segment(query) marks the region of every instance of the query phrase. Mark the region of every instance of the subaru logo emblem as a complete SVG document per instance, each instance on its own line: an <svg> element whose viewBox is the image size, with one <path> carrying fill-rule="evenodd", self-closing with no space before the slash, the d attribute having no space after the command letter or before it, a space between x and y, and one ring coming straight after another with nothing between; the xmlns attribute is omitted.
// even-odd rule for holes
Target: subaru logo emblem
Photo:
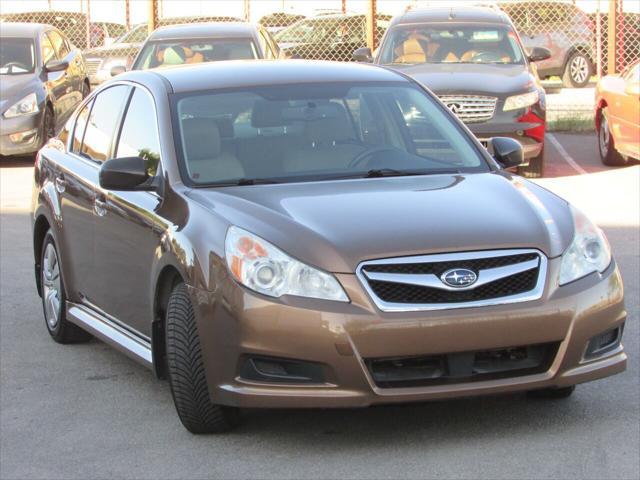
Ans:
<svg viewBox="0 0 640 480"><path fill-rule="evenodd" d="M450 109L450 110L452 113L457 114L462 111L462 105L458 103L449 103L445 105Z"/></svg>
<svg viewBox="0 0 640 480"><path fill-rule="evenodd" d="M465 287L469 286L473 284L477 281L477 274L473 271L468 269L460 268L449 270L443 273L440 278L443 283L451 287L458 288Z"/></svg>

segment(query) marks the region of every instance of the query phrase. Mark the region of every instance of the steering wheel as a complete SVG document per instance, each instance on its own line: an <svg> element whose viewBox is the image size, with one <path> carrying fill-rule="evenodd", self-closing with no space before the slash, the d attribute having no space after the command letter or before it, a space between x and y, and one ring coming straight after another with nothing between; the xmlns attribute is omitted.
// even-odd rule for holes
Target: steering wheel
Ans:
<svg viewBox="0 0 640 480"><path fill-rule="evenodd" d="M29 71L30 69L28 66L19 62L10 62L6 64L2 67L9 69L9 68L13 69L14 66L22 69L26 71Z"/></svg>
<svg viewBox="0 0 640 480"><path fill-rule="evenodd" d="M399 150L395 147L385 145L387 146L375 146L368 149L362 152L357 155L349 162L348 167L351 168L364 164L373 156L383 152L389 151L389 152Z"/></svg>
<svg viewBox="0 0 640 480"><path fill-rule="evenodd" d="M485 51L483 52L479 52L475 54L472 58L472 62L502 62L502 55L495 52Z"/></svg>

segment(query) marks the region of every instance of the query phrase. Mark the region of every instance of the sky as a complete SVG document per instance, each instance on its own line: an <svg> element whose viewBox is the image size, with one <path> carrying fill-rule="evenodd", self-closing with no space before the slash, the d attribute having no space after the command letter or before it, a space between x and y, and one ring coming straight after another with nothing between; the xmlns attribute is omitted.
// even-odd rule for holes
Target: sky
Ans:
<svg viewBox="0 0 640 480"><path fill-rule="evenodd" d="M161 14L167 17L193 15L219 15L244 17L244 0L161 0L162 9ZM263 15L279 11L302 14L308 16L324 9L341 10L341 0L250 0L250 20L255 22ZM0 13L31 11L47 11L50 3L53 10L86 11L87 0L0 0ZM125 15L125 0L90 0L91 19L124 23ZM407 5L423 4L422 0L378 0L378 11L393 14L401 13ZM148 13L148 0L130 0L131 23L140 23L146 20ZM608 7L608 0L577 0L577 5L587 12L594 12L600 9L605 12ZM346 0L347 10L360 13L365 12L368 2L364 0ZM640 12L640 0L623 0L624 11ZM443 3L447 5L466 2L463 0L436 0L427 3Z"/></svg>

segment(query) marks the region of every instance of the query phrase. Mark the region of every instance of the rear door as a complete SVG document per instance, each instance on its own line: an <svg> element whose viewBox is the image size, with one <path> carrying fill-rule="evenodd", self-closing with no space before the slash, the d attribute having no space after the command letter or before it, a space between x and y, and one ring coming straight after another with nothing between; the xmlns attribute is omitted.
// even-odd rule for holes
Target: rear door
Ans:
<svg viewBox="0 0 640 480"><path fill-rule="evenodd" d="M128 192L107 190L97 187L97 198L103 207L96 219L95 254L96 269L100 274L94 300L97 306L143 338L149 339L151 335L152 297L151 267L159 245L159 233L165 230L160 217L155 213L162 200L155 192L135 191ZM154 102L151 94L141 87L136 87L133 91L115 143L112 157L124 157L139 156L145 160L148 174L152 177L160 173L160 147Z"/></svg>

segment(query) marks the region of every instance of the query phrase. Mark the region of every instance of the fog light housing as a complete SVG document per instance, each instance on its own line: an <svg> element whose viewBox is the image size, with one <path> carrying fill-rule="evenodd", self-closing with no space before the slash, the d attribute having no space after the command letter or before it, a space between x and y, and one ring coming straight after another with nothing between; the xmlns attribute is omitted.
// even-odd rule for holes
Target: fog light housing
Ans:
<svg viewBox="0 0 640 480"><path fill-rule="evenodd" d="M586 359L592 359L603 355L616 349L620 345L624 326L623 324L615 328L608 330L598 335L591 338L588 344L584 357Z"/></svg>
<svg viewBox="0 0 640 480"><path fill-rule="evenodd" d="M31 141L37 133L37 129L33 129L31 130L14 133L9 135L10 140L14 143L23 143Z"/></svg>
<svg viewBox="0 0 640 480"><path fill-rule="evenodd" d="M241 379L271 383L284 383L288 384L295 383L307 383L320 384L325 383L325 379L324 370L321 364L313 362L258 356L245 357L241 365L240 374Z"/></svg>

